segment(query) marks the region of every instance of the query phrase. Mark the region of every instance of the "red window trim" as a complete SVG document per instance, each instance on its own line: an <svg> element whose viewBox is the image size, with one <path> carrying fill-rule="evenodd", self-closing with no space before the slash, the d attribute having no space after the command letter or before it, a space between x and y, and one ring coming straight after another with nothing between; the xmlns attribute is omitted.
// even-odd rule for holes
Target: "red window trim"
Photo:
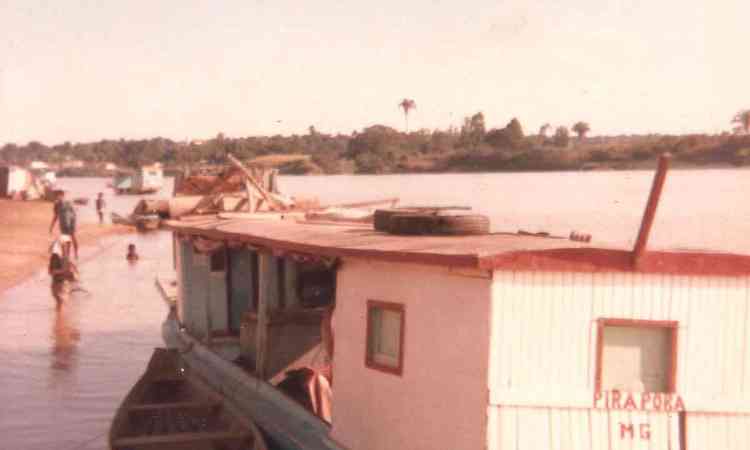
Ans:
<svg viewBox="0 0 750 450"><path fill-rule="evenodd" d="M670 341L671 346L670 359L670 370L668 382L668 389L667 393L674 393L676 390L678 335L679 321L667 321L645 320L614 318L599 318L597 322L596 361L595 384L595 392L601 393L603 348L603 330L605 326L611 326L641 328L664 328L670 330Z"/></svg>
<svg viewBox="0 0 750 450"><path fill-rule="evenodd" d="M367 300L366 328L365 345L365 366L372 369L396 375L401 376L403 372L404 358L405 331L405 308L403 304L390 302L371 300ZM371 334L371 321L370 319L371 311L376 308L383 309L399 312L401 315L398 366L394 367L380 364L371 359L369 353L369 342Z"/></svg>

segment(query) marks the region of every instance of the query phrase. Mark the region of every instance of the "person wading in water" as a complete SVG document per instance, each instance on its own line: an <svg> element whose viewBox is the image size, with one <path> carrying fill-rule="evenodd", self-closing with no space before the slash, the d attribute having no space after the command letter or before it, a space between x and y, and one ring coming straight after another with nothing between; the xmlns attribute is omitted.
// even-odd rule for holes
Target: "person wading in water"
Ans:
<svg viewBox="0 0 750 450"><path fill-rule="evenodd" d="M96 209L99 219L100 226L103 223L104 218L103 220L104 215L103 210L105 206L105 204L102 193L98 193L98 196L96 200Z"/></svg>
<svg viewBox="0 0 750 450"><path fill-rule="evenodd" d="M70 238L64 235L54 242L50 249L50 257L48 271L52 278L51 293L56 302L56 308L60 309L63 303L69 298L71 291L71 282L76 281L78 277L77 270L73 264L68 259L69 254Z"/></svg>
<svg viewBox="0 0 750 450"><path fill-rule="evenodd" d="M65 191L60 190L58 193L57 199L54 204L53 210L54 214L50 227L50 234L53 231L55 223L59 221L59 228L61 234L70 236L73 246L76 261L78 258L78 246L77 239L75 234L76 230L76 214L73 205L65 199Z"/></svg>

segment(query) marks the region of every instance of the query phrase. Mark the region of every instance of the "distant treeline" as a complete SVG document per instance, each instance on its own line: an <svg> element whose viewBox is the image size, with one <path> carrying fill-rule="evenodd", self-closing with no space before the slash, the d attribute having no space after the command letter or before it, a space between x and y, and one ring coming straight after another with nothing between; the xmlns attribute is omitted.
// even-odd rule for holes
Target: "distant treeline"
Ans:
<svg viewBox="0 0 750 450"><path fill-rule="evenodd" d="M567 127L558 127L553 131L547 124L533 134L525 134L519 121L515 118L502 128L485 129L485 119L481 112L465 119L462 127L443 130L420 130L406 133L383 125L375 125L349 135L320 133L312 126L305 135L229 138L220 134L206 141L178 142L163 138L136 140L105 140L87 143L66 143L50 146L34 141L24 145L7 144L0 149L0 162L24 165L34 160L56 163L72 160L82 160L93 168L97 163L112 162L121 167L133 167L158 161L170 169L200 165L224 164L228 153L247 160L266 155L306 155L310 158L290 158L281 167L283 173L398 173L421 172L568 170L605 169L631 169L651 166L660 153L672 152L676 165L691 166L737 166L750 165L750 135L743 133L712 135L647 135L586 137L590 127L585 121L571 125L572 137Z"/></svg>

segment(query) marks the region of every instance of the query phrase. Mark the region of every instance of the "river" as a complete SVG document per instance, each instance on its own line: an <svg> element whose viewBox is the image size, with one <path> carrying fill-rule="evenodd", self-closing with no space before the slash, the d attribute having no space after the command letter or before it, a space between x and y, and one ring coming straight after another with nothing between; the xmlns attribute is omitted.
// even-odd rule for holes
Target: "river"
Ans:
<svg viewBox="0 0 750 450"><path fill-rule="evenodd" d="M61 312L55 312L49 290L49 278L44 270L0 296L0 448L74 450L107 448L106 439L109 423L118 404L143 371L153 348L161 345L160 327L167 310L153 286L155 275L172 271L172 250L169 232L111 237L81 250L80 267L84 292L78 292ZM544 231L565 236L574 231L592 234L594 245L633 246L653 175L649 172L572 172L554 173L280 177L283 192L306 197L315 196L327 204L399 196L403 205L467 205L490 216L495 231ZM650 240L650 248L710 249L750 254L750 201L750 172L742 170L688 170L670 172ZM61 179L58 184L71 191L71 197L104 192L109 210L127 214L139 197L112 196L105 179ZM132 266L124 260L127 243L135 243L142 259ZM97 220L92 205L78 209L81 221ZM171 185L162 190L162 197L171 194Z"/></svg>

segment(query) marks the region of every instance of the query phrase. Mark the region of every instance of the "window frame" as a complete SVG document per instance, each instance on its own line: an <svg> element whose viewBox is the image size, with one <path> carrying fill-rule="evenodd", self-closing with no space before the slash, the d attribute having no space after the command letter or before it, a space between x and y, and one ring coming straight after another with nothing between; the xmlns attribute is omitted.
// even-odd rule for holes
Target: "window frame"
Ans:
<svg viewBox="0 0 750 450"><path fill-rule="evenodd" d="M376 300L367 300L366 328L364 356L365 362L365 366L372 369L399 376L403 375L405 336L405 308L404 304L392 302L388 302ZM372 331L371 326L371 312L376 309L381 309L393 311L400 313L399 342L399 346L398 365L395 367L376 362L371 356L369 351L371 335Z"/></svg>
<svg viewBox="0 0 750 450"><path fill-rule="evenodd" d="M676 393L676 386L678 346L678 339L679 321L648 320L615 318L598 318L597 323L596 354L595 381L595 392L599 394L602 390L603 353L604 349L604 328L608 326L617 327L642 328L657 328L666 329L670 334L669 370L667 382L667 391L662 393Z"/></svg>

